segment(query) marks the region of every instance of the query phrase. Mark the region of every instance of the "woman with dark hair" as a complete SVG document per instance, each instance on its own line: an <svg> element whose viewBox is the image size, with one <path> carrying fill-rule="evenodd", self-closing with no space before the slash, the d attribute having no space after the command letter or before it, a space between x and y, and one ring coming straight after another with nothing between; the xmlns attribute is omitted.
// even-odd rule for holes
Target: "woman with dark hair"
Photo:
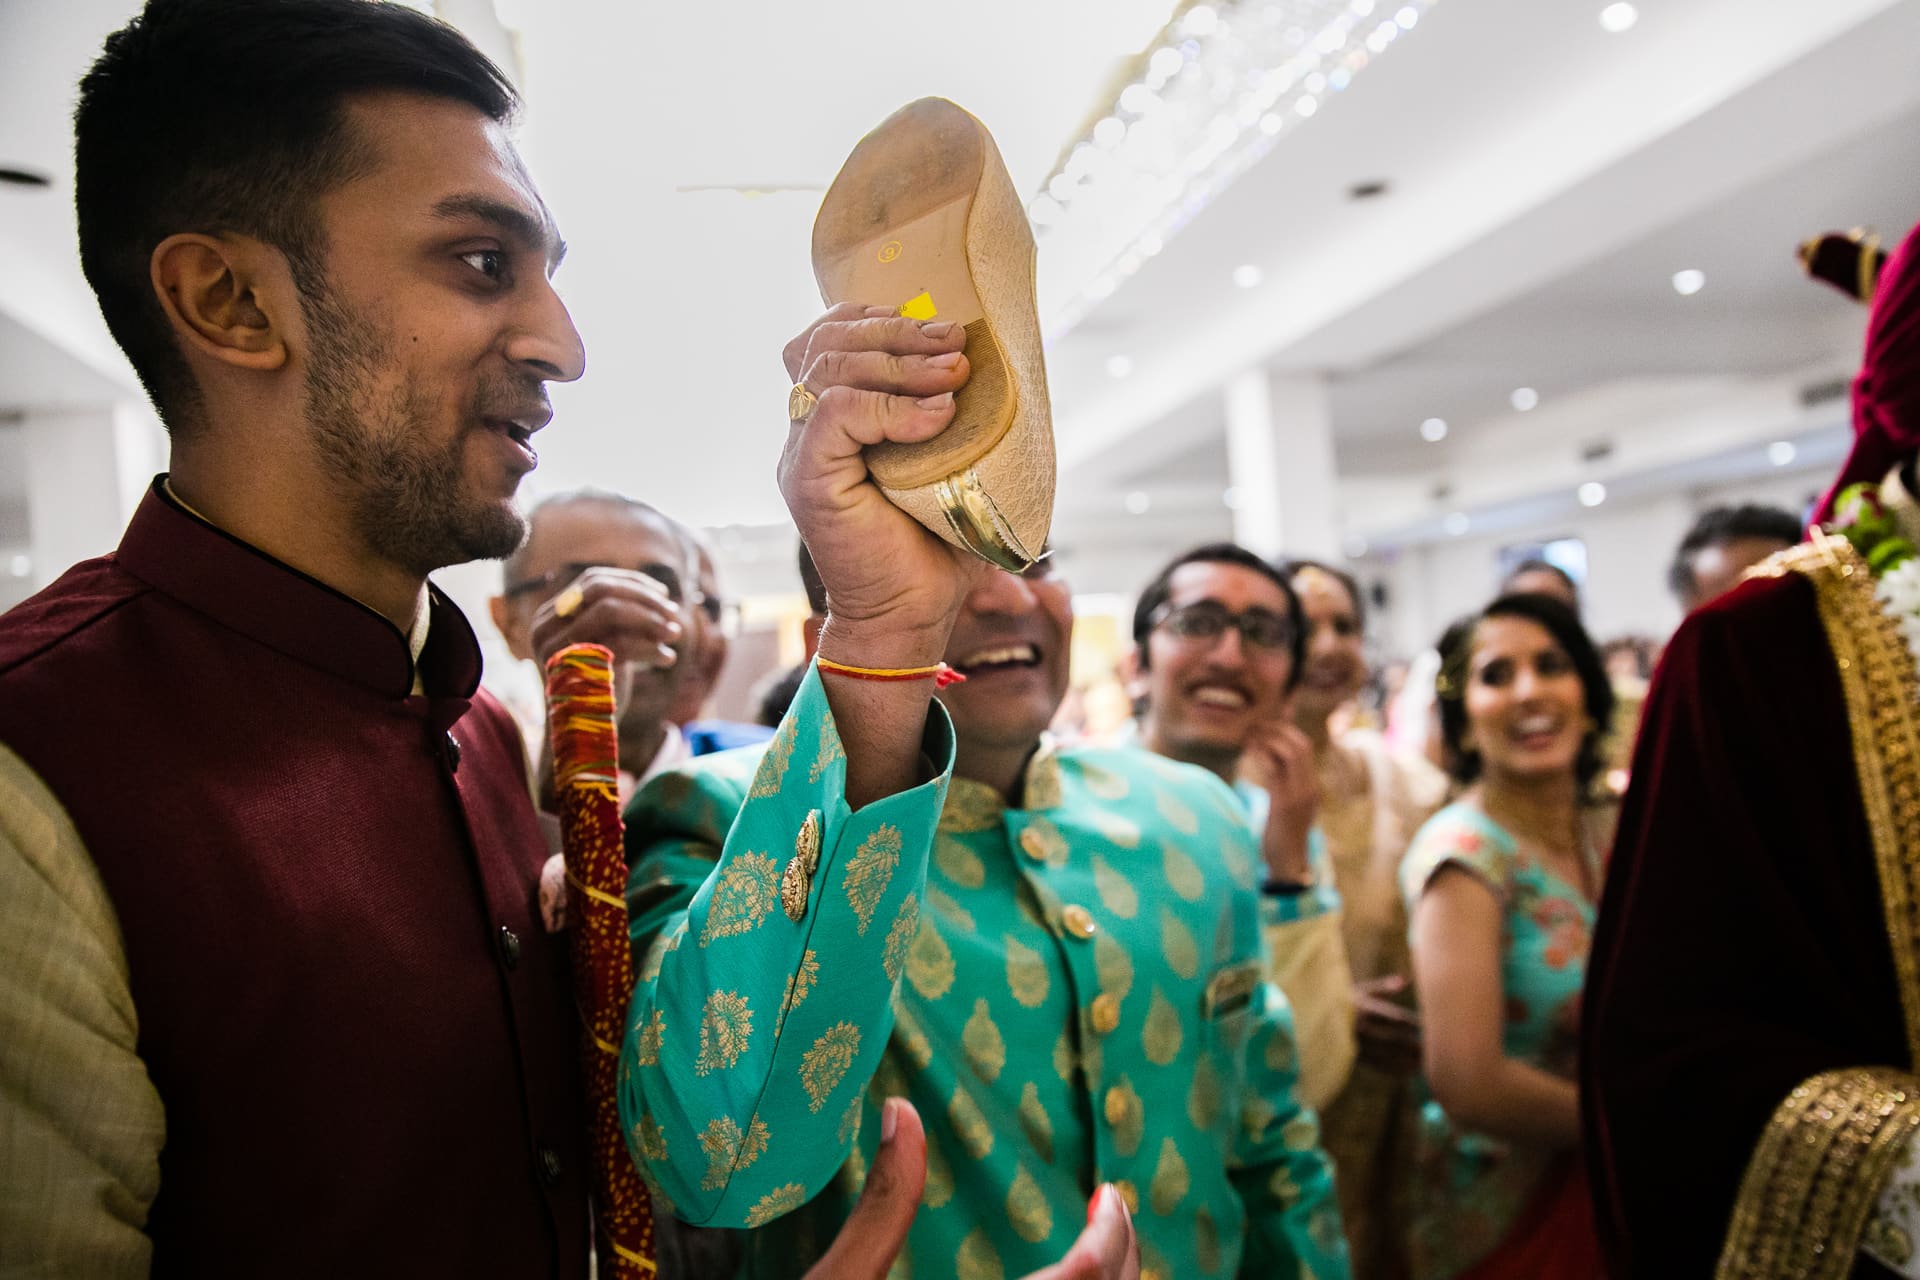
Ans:
<svg viewBox="0 0 1920 1280"><path fill-rule="evenodd" d="M1357 1279L1405 1275L1405 1197L1414 1115L1411 1088L1419 1064L1418 1021L1405 1004L1410 1001L1406 911L1399 889L1398 869L1414 834L1447 799L1448 779L1424 758L1391 749L1382 734L1364 728L1335 732L1335 714L1357 696L1369 675L1364 646L1365 609L1360 587L1348 573L1322 562L1296 558L1279 565L1300 601L1306 627L1302 675L1292 701L1292 719L1311 744L1321 797L1318 820L1331 874L1342 904L1342 938L1353 978L1357 1059L1341 1090L1322 1112L1323 1141L1338 1170L1338 1189Z"/></svg>
<svg viewBox="0 0 1920 1280"><path fill-rule="evenodd" d="M1591 798L1614 699L1601 659L1573 612L1552 597L1520 594L1503 596L1443 640L1438 704L1449 766L1464 792L1416 835L1400 873L1410 915L1413 971L1422 1017L1427 1100L1420 1117L1411 1242L1413 1273L1422 1280L1506 1277L1588 1278L1600 1275L1597 1245L1580 1159L1576 1058L1578 1012L1610 813Z"/></svg>

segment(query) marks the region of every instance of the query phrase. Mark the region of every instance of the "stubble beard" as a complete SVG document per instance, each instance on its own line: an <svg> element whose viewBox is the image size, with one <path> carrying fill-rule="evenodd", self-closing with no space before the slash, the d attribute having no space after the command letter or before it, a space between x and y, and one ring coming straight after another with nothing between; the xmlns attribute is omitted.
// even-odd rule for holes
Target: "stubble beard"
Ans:
<svg viewBox="0 0 1920 1280"><path fill-rule="evenodd" d="M324 285L304 290L302 304L311 342L306 415L315 449L345 502L357 536L376 553L423 576L436 569L473 560L503 558L518 548L526 536L526 520L511 504L470 499L465 492L464 450L472 432L484 429L476 412L444 445L431 446L433 402L410 378L400 388L384 395L376 389L376 373L394 362L392 338L366 317L348 312Z"/></svg>

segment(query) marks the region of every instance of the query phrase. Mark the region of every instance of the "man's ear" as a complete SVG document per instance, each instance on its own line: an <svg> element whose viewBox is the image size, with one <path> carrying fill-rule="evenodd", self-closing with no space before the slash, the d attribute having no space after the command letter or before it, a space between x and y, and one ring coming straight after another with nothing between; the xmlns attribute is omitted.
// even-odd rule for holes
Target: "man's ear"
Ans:
<svg viewBox="0 0 1920 1280"><path fill-rule="evenodd" d="M489 597L488 602L489 614L496 628L502 635L513 657L523 660L531 660L533 654L524 642L525 634L514 627L510 603L504 595Z"/></svg>
<svg viewBox="0 0 1920 1280"><path fill-rule="evenodd" d="M1137 703L1146 697L1148 690L1146 654L1144 645L1135 644L1124 651L1115 664L1115 674L1130 700Z"/></svg>
<svg viewBox="0 0 1920 1280"><path fill-rule="evenodd" d="M284 327L297 308L290 276L281 255L249 236L184 233L168 237L155 248L150 260L151 282L178 337L206 357L238 369L270 371L284 367L288 354Z"/></svg>

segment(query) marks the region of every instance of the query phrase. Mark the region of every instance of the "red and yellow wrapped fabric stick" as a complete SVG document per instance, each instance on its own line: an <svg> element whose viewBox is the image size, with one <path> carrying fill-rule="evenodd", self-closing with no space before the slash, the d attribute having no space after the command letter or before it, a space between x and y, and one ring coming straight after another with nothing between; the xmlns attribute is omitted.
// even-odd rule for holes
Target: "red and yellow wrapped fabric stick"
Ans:
<svg viewBox="0 0 1920 1280"><path fill-rule="evenodd" d="M611 650L583 643L559 651L546 664L548 722L562 834L572 964L582 1029L582 1062L589 1119L594 1223L600 1275L623 1279L656 1275L651 1198L630 1158L620 1127L617 1091L619 1048L633 980L625 892L626 869L618 787L616 718Z"/></svg>

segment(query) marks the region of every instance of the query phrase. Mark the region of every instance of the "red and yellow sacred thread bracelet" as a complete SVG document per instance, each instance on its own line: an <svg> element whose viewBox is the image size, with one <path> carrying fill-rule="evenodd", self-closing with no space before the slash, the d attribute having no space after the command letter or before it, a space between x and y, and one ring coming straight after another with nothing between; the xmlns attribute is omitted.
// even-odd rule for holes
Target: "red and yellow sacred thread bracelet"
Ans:
<svg viewBox="0 0 1920 1280"><path fill-rule="evenodd" d="M822 672L840 675L855 679L883 682L899 682L933 678L937 691L953 684L966 682L967 677L943 662L930 666L911 668L887 669L864 668L838 663L816 655L816 665Z"/></svg>

